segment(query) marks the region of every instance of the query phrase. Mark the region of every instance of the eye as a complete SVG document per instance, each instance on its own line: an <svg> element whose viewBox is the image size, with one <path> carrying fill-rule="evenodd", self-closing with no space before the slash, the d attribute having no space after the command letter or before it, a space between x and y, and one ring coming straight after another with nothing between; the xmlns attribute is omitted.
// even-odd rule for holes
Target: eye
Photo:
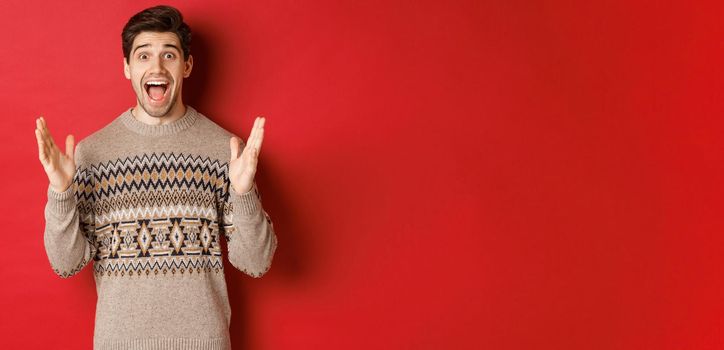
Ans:
<svg viewBox="0 0 724 350"><path fill-rule="evenodd" d="M141 54L137 57L142 60L143 60L147 58L147 55L145 54Z"/></svg>
<svg viewBox="0 0 724 350"><path fill-rule="evenodd" d="M168 59L172 59L176 56L172 53L166 53L165 55L164 53L164 57Z"/></svg>

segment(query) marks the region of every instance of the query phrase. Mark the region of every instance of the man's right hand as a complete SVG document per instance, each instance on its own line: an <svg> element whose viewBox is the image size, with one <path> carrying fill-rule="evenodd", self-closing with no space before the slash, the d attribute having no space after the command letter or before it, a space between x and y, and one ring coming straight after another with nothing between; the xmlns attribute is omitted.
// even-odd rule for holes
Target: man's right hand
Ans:
<svg viewBox="0 0 724 350"><path fill-rule="evenodd" d="M57 192L64 192L72 183L76 168L74 160L74 136L69 134L66 138L65 154L57 147L47 127L45 119L42 116L36 119L36 126L35 133L38 145L39 158L49 179L51 188Z"/></svg>

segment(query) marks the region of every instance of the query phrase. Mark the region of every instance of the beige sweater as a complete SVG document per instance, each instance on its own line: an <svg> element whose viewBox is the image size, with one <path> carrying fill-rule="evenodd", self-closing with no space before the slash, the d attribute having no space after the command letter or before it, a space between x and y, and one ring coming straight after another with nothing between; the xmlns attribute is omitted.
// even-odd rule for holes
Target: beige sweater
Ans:
<svg viewBox="0 0 724 350"><path fill-rule="evenodd" d="M230 349L229 327L231 312L222 262L221 235L226 239L229 259L234 267L253 277L261 277L269 270L277 244L272 222L262 206L256 182L250 191L239 195L230 186L228 171L230 133L188 105L186 115L170 124L155 126L145 124L133 118L130 108L104 127L77 143L75 157L77 169L73 185L60 194L48 186L44 240L47 256L56 274L63 278L75 275L92 260L98 298L95 317L94 349Z"/></svg>

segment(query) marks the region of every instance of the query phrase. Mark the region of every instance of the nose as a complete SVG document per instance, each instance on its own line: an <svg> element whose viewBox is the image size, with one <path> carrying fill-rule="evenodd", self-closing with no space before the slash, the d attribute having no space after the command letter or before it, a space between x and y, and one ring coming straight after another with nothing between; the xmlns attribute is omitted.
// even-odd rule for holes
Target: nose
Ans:
<svg viewBox="0 0 724 350"><path fill-rule="evenodd" d="M156 56L155 58L151 59L151 61L150 72L155 73L161 73L163 70L162 57L160 56Z"/></svg>

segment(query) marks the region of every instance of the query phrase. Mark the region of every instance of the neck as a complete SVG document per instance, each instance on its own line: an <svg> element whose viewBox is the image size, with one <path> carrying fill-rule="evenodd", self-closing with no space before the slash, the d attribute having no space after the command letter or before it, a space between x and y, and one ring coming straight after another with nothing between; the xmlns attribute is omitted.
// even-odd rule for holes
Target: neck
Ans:
<svg viewBox="0 0 724 350"><path fill-rule="evenodd" d="M185 106L186 113L181 117L170 123L158 124L148 124L141 121L133 116L133 108L130 108L121 114L120 121L130 130L139 134L147 136L164 136L178 133L193 125L198 119L203 117L191 106Z"/></svg>
<svg viewBox="0 0 724 350"><path fill-rule="evenodd" d="M165 115L158 117L151 116L141 107L139 103L131 110L132 116L139 121L145 124L152 125L164 125L172 123L177 120L181 118L185 115L186 111L186 107L180 99Z"/></svg>

